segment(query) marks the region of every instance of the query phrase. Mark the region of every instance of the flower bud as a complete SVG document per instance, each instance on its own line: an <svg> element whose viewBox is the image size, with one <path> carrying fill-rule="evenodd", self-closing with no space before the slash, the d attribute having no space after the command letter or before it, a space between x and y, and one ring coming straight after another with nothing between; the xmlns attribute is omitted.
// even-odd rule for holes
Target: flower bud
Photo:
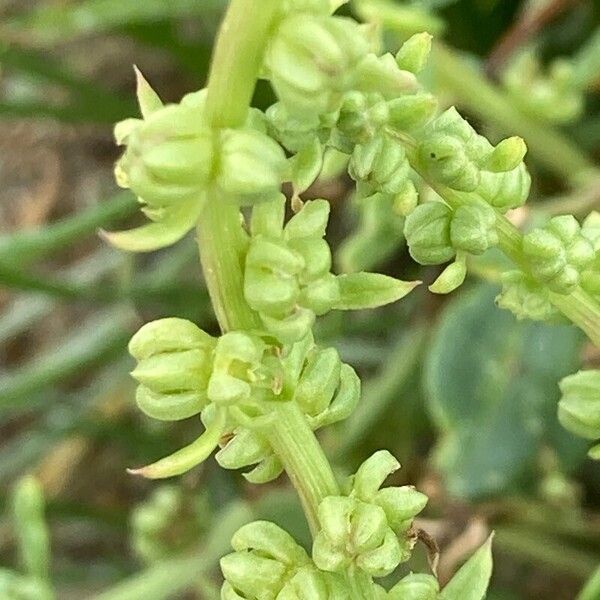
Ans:
<svg viewBox="0 0 600 600"><path fill-rule="evenodd" d="M447 294L452 292L462 285L466 277L467 269L465 259L455 261L445 268L435 281L428 289L433 293L440 294Z"/></svg>
<svg viewBox="0 0 600 600"><path fill-rule="evenodd" d="M393 194L399 192L404 188L410 169L404 148L401 144L386 136L373 138L370 142L363 145L356 145L349 166L349 173L354 180L367 182L372 187L374 191Z"/></svg>
<svg viewBox="0 0 600 600"><path fill-rule="evenodd" d="M411 573L402 579L389 591L388 596L389 600L435 600L438 598L439 584L435 577L431 575Z"/></svg>
<svg viewBox="0 0 600 600"><path fill-rule="evenodd" d="M127 143L127 150L117 165L120 185L129 188L153 209L172 206L198 196L208 182L213 166L214 155L213 138L209 128L203 123L201 110L180 104L166 106L151 113L123 138L121 133L120 138Z"/></svg>
<svg viewBox="0 0 600 600"><path fill-rule="evenodd" d="M311 282L303 289L299 299L299 304L311 310L318 316L322 315L330 311L340 301L340 288L338 280L333 274L328 272L321 278Z"/></svg>
<svg viewBox="0 0 600 600"><path fill-rule="evenodd" d="M240 331L233 331L223 335L218 339L214 353L213 369L208 384L207 393L210 400L218 404L230 405L250 398L253 390L253 384L257 383L259 379L258 371L261 365L265 345L257 338Z"/></svg>
<svg viewBox="0 0 600 600"><path fill-rule="evenodd" d="M562 395L559 405L558 415L561 423L565 428L574 433L585 438L595 440L600 438L600 369L580 371L561 380L560 385Z"/></svg>
<svg viewBox="0 0 600 600"><path fill-rule="evenodd" d="M432 119L437 109L438 104L437 99L433 95L425 93L415 93L417 94L404 95L393 99L388 102L389 116L389 122L390 126L398 130L408 131L425 125Z"/></svg>
<svg viewBox="0 0 600 600"><path fill-rule="evenodd" d="M531 271L534 277L547 285L553 291L563 294L569 293L579 284L581 271L590 266L594 259L595 255L594 249L590 241L581 234L580 227L574 217L567 215L552 218L546 228L537 228L523 237L523 252L529 263Z"/></svg>
<svg viewBox="0 0 600 600"><path fill-rule="evenodd" d="M496 224L497 216L495 210L489 206L484 204L466 205L458 207L454 213L450 227L450 236L453 247L458 250L462 250L474 254L481 254L498 243L498 235L496 231Z"/></svg>
<svg viewBox="0 0 600 600"><path fill-rule="evenodd" d="M584 237L590 241L596 253L600 250L600 212L596 211L592 211L585 219L582 224L581 233Z"/></svg>
<svg viewBox="0 0 600 600"><path fill-rule="evenodd" d="M267 194L278 191L285 177L286 161L283 149L272 139L267 135L256 130L248 129L227 129L222 131L220 137L221 141L219 171L217 177L217 184L225 191L233 194L250 195Z"/></svg>
<svg viewBox="0 0 600 600"><path fill-rule="evenodd" d="M439 264L450 260L456 255L451 243L450 234L450 226L452 215L451 209L441 202L429 202L420 205L406 218L404 232L409 248L410 253L414 260L422 264Z"/></svg>
<svg viewBox="0 0 600 600"><path fill-rule="evenodd" d="M221 569L226 580L222 593L222 598L243 598L247 600L261 600L265 598L276 598L299 569L310 566L310 562L306 553L293 539L289 534L273 523L258 520L243 527L232 537L232 547L236 551L220 559Z"/></svg>
<svg viewBox="0 0 600 600"><path fill-rule="evenodd" d="M379 56L373 54L369 54L363 58L357 66L355 74L355 88L364 92L374 92L381 93L386 99L390 99L406 93L415 91L417 88L417 81L413 73L400 69L394 58L390 53Z"/></svg>
<svg viewBox="0 0 600 600"><path fill-rule="evenodd" d="M418 150L420 159L430 175L437 181L454 189L462 191L472 191L476 189L480 180L480 173L478 168L466 153L464 142L457 137L443 133L427 136L419 145Z"/></svg>
<svg viewBox="0 0 600 600"><path fill-rule="evenodd" d="M404 70L416 74L423 70L426 64L431 51L432 41L432 36L426 32L412 35L401 47L396 56L396 61L399 67Z"/></svg>
<svg viewBox="0 0 600 600"><path fill-rule="evenodd" d="M511 171L516 168L522 162L527 150L526 144L522 138L515 136L503 140L496 146L485 162L485 169L497 173Z"/></svg>
<svg viewBox="0 0 600 600"><path fill-rule="evenodd" d="M398 540L393 532L387 525L385 513L379 506L362 502L355 499L341 496L331 496L324 499L319 506L318 517L321 528L315 539L313 547L313 559L317 567L325 571L339 572L353 562L358 567L375 577L382 577L392 572L402 559L402 551Z"/></svg>
<svg viewBox="0 0 600 600"><path fill-rule="evenodd" d="M368 52L369 44L357 23L347 18L302 14L296 14L284 19L267 50L265 63L270 73L270 79L277 95L282 102L292 113L313 115L335 111L339 106L342 93L349 89L355 65Z"/></svg>
<svg viewBox="0 0 600 600"><path fill-rule="evenodd" d="M511 171L500 173L494 173L490 171L482 171L480 175L480 182L476 190L477 194L485 201L492 206L504 212L512 208L516 208L524 204L528 196L531 184L531 178L524 164L520 163L516 168Z"/></svg>
<svg viewBox="0 0 600 600"><path fill-rule="evenodd" d="M207 402L206 391L212 366L212 353L216 343L214 339L192 323L183 319L167 318L146 324L133 336L129 344L129 350L132 356L139 361L132 374L139 384L136 394L136 401L140 409L149 416L161 420L177 420L186 418L200 412Z"/></svg>

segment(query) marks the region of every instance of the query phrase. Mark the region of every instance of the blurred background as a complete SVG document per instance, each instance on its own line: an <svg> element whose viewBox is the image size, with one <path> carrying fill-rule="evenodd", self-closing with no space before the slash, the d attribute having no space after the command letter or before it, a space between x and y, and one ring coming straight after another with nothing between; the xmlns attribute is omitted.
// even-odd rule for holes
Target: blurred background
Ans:
<svg viewBox="0 0 600 600"><path fill-rule="evenodd" d="M183 477L160 484L127 476L125 468L151 462L194 438L200 428L197 420L165 424L145 418L135 406L126 345L132 333L145 321L167 316L190 318L212 334L217 332L191 236L168 250L146 255L125 255L106 246L97 235L98 228L121 228L141 222L133 195L117 189L112 171L118 152L112 138L112 124L137 113L132 65L137 65L166 102L204 86L214 37L227 0L0 0L0 566L0 578L21 571L12 499L14 485L24 473L34 473L43 486L51 545L51 580L58 599L132 600L218 598L218 557L227 551L230 534L243 523L256 518L273 519L306 543L308 535L301 511L285 478L261 487L249 485L238 473L221 470L212 460ZM369 313L332 313L319 322L317 336L358 369L365 384L361 407L349 420L325 432L321 439L341 476L350 473L374 450L388 447L404 466L396 481L415 484L431 498L420 524L441 545L440 578L445 581L493 528L496 532L491 600L573 599L600 563L600 466L586 458L587 443L564 431L557 421L558 380L582 367L600 368L600 352L571 326L520 322L494 305L502 259L490 252L473 264L469 281L449 298L430 295L424 285L399 304ZM524 228L566 211L582 216L600 208L600 180L594 170L600 156L600 3L596 0L425 0L397 3L405 12L404 25L387 40L392 48L415 31L429 30L439 44L424 80L446 106L456 104L479 130L494 140L518 133L528 141L533 187L529 205L510 217ZM393 215L389 206L361 205L350 197L350 180L331 176L316 183L305 196L330 198L334 210L328 235L336 251L338 271L371 269L431 283L440 270L413 264L402 241L402 219ZM420 546L406 569L426 569L426 550ZM269 88L260 84L254 102L263 109L273 100ZM473 79L489 95L473 94Z"/></svg>

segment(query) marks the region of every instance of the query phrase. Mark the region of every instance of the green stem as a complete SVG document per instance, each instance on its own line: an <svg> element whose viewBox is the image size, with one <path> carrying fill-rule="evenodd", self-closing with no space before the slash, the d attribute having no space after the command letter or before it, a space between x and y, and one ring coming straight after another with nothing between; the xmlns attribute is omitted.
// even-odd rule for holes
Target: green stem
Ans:
<svg viewBox="0 0 600 600"><path fill-rule="evenodd" d="M515 107L504 94L492 84L469 62L443 44L437 42L432 53L432 62L437 80L454 94L459 104L486 121L494 124L510 135L516 132L524 138L532 155L542 164L564 178L574 183L579 182L597 172L593 163L562 135L545 124L538 123Z"/></svg>
<svg viewBox="0 0 600 600"><path fill-rule="evenodd" d="M550 293L550 301L560 312L585 333L596 346L600 347L600 304L582 289L578 288L573 292L566 295ZM522 245L523 235L505 216L498 213L496 224L499 240L499 246L506 256L510 259L521 269L527 273L528 265L522 251ZM456 191L429 179L414 149L409 145L407 153L412 167L452 208L456 208L460 205L483 201L476 193Z"/></svg>
<svg viewBox="0 0 600 600"><path fill-rule="evenodd" d="M286 402L278 406L275 410L277 417L272 431L268 437L273 448L283 465L300 497L311 531L314 535L318 530L317 510L322 499L328 496L339 494L339 488L330 465L306 419L295 402Z"/></svg>
<svg viewBox="0 0 600 600"><path fill-rule="evenodd" d="M208 118L214 128L239 126L245 120L261 63L265 43L281 0L262 0L260 10L252 0L232 0L218 38L208 86L207 105ZM246 303L243 293L243 261L247 244L247 235L243 228L239 211L232 201L221 193L212 194L197 228L200 254L207 285L222 331L234 329L253 330L261 326L258 316ZM299 495L312 531L317 531L317 508L323 498L340 492L331 467L305 417L295 403L289 402L276 407L277 419L268 437Z"/></svg>
<svg viewBox="0 0 600 600"><path fill-rule="evenodd" d="M242 228L239 211L235 205L228 203L228 199L219 194L215 194L211 198L203 212L197 226L198 240L201 262L207 286L218 321L223 331L238 330L250 330L258 328L260 324L258 315L250 309L243 295L243 264L247 243L247 236Z"/></svg>

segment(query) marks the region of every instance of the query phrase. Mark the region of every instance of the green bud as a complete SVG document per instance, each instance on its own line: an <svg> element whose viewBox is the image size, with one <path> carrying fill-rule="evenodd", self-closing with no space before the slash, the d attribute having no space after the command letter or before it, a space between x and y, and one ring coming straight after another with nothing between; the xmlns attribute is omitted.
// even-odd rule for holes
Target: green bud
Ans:
<svg viewBox="0 0 600 600"><path fill-rule="evenodd" d="M401 69L417 74L425 67L431 50L432 42L432 37L429 33L423 32L411 36L401 47L396 56L396 62Z"/></svg>
<svg viewBox="0 0 600 600"><path fill-rule="evenodd" d="M421 127L428 123L434 116L438 106L437 99L433 95L425 93L418 93L402 96L393 99L388 102L389 116L389 122L390 126L397 130L410 131L416 128Z"/></svg>
<svg viewBox="0 0 600 600"><path fill-rule="evenodd" d="M268 194L274 191L278 191L285 176L287 165L283 149L267 135L258 131L250 129L228 129L221 132L221 147L219 169L217 177L217 184L225 191L233 194L248 195Z"/></svg>
<svg viewBox="0 0 600 600"><path fill-rule="evenodd" d="M496 229L496 222L497 218L496 211L488 205L478 204L476 205L466 205L458 207L454 213L450 227L450 236L452 245L456 249L475 254L481 254L498 243L498 235Z"/></svg>
<svg viewBox="0 0 600 600"><path fill-rule="evenodd" d="M597 440L600 436L600 370L585 370L564 378L559 382L562 395L559 405L558 417L562 425L571 432L588 439Z"/></svg>
<svg viewBox="0 0 600 600"><path fill-rule="evenodd" d="M368 53L369 45L358 24L350 19L320 15L299 14L290 16L283 20L267 50L265 63L270 75L270 80L278 97L291 113L312 115L330 112L338 108L343 94L351 85L351 76L358 61Z"/></svg>
<svg viewBox="0 0 600 600"><path fill-rule="evenodd" d="M526 144L522 138L515 136L503 140L496 146L490 155L486 160L485 165L485 169L497 173L511 171L519 166L523 160L527 150Z"/></svg>
<svg viewBox="0 0 600 600"><path fill-rule="evenodd" d="M299 304L311 310L318 316L322 315L328 312L340 302L340 288L338 279L331 273L327 273L321 278L311 282L303 289L299 299Z"/></svg>
<svg viewBox="0 0 600 600"><path fill-rule="evenodd" d="M264 351L264 344L257 338L243 332L234 331L224 334L218 339L214 355L213 369L209 379L207 392L210 400L215 403L229 405L244 400L249 399L252 392L252 386L258 379L257 372L261 365L262 356Z"/></svg>
<svg viewBox="0 0 600 600"><path fill-rule="evenodd" d="M382 94L387 100L416 90L418 86L417 81L413 73L400 69L393 56L388 53L381 56L370 54L366 55L356 67L355 76L355 88L363 92L376 92Z"/></svg>
<svg viewBox="0 0 600 600"><path fill-rule="evenodd" d="M375 577L382 577L393 571L400 561L402 552L397 538L387 525L385 513L380 507L342 496L331 496L324 499L319 506L318 517L321 529L315 538L313 549L313 559L317 567L325 571L339 572L353 562L360 568Z"/></svg>
<svg viewBox="0 0 600 600"><path fill-rule="evenodd" d="M432 575L411 573L398 582L388 593L389 600L435 600L438 598L439 584L436 578Z"/></svg>
<svg viewBox="0 0 600 600"><path fill-rule="evenodd" d="M492 206L504 212L512 208L516 208L524 204L528 196L531 184L531 178L524 164L520 163L514 170L502 173L494 173L490 171L482 171L480 175L480 182L476 190L477 194L485 201Z"/></svg>
<svg viewBox="0 0 600 600"><path fill-rule="evenodd" d="M480 173L478 168L467 154L464 142L460 138L443 133L428 136L418 146L419 158L429 174L436 180L453 189L464 191L475 191L480 181Z"/></svg>
<svg viewBox="0 0 600 600"><path fill-rule="evenodd" d="M190 321L176 318L167 318L148 323L141 328L132 338L129 344L129 350L132 356L138 360L138 364L131 374L140 384L136 392L136 401L140 409L149 416L161 420L179 420L198 414L207 403L206 390L212 366L212 354L216 341Z"/></svg>
<svg viewBox="0 0 600 600"><path fill-rule="evenodd" d="M496 299L497 305L501 308L509 310L520 320L527 319L544 321L556 319L560 314L550 301L548 289L528 277L519 270L504 272L502 279L503 286L501 294Z"/></svg>
<svg viewBox="0 0 600 600"><path fill-rule="evenodd" d="M467 273L466 261L465 260L457 260L446 267L433 284L431 284L428 288L432 293L441 294L447 294L454 291L463 284Z"/></svg>
<svg viewBox="0 0 600 600"><path fill-rule="evenodd" d="M129 353L138 361L144 360L160 354L189 350L213 349L215 343L214 339L196 325L188 320L177 318L165 318L150 322L141 327L131 339L128 346Z"/></svg>
<svg viewBox="0 0 600 600"><path fill-rule="evenodd" d="M409 248L410 253L414 260L422 264L439 264L450 260L456 255L451 243L450 234L450 227L452 215L451 209L441 202L429 202L420 205L406 218L404 232Z"/></svg>
<svg viewBox="0 0 600 600"><path fill-rule="evenodd" d="M366 144L356 146L352 155L349 166L349 175L357 181L367 182L375 191L394 194L403 190L409 175L410 167L406 157L406 153L402 145L389 137L385 136L374 138Z"/></svg>
<svg viewBox="0 0 600 600"><path fill-rule="evenodd" d="M393 209L398 214L405 217L409 215L418 205L418 193L414 184L411 179L407 179L401 191L395 194L393 201Z"/></svg>
<svg viewBox="0 0 600 600"><path fill-rule="evenodd" d="M328 201L320 199L305 202L301 210L289 220L284 229L284 236L287 241L300 238L322 238L325 234L330 212L330 206Z"/></svg>
<svg viewBox="0 0 600 600"><path fill-rule="evenodd" d="M537 279L545 284L553 291L563 294L569 293L579 284L580 272L593 262L595 254L592 244L581 234L579 225L573 216L561 216L553 218L545 228L537 228L523 237L523 252L529 263L532 275Z"/></svg>
<svg viewBox="0 0 600 600"><path fill-rule="evenodd" d="M291 536L274 524L266 521L258 521L249 524L238 530L232 539L232 546L235 552L222 558L220 564L226 582L222 592L222 598L242 598L248 600L260 600L279 597L279 595L298 569L309 566L309 560L305 551L295 542Z"/></svg>
<svg viewBox="0 0 600 600"><path fill-rule="evenodd" d="M257 204L252 208L251 232L252 238L262 235L268 238L276 238L281 237L282 233L285 214L286 199L284 194L279 194L276 198L269 202L265 202Z"/></svg>
<svg viewBox="0 0 600 600"><path fill-rule="evenodd" d="M122 131L122 125L116 132L120 140L126 142L127 150L118 163L118 180L121 186L129 188L153 209L172 206L198 196L208 183L213 166L214 154L213 137L208 127L203 123L202 112L198 109L179 104L166 106L153 112L125 135Z"/></svg>
<svg viewBox="0 0 600 600"><path fill-rule="evenodd" d="M284 318L280 318L272 317L266 314L261 314L261 319L266 330L283 343L294 343L304 338L310 331L315 321L315 313L309 309L299 308Z"/></svg>
<svg viewBox="0 0 600 600"><path fill-rule="evenodd" d="M323 350L315 350L310 353L297 386L294 398L304 413L313 416L319 415L328 407L339 384L341 361L338 353L333 347Z"/></svg>

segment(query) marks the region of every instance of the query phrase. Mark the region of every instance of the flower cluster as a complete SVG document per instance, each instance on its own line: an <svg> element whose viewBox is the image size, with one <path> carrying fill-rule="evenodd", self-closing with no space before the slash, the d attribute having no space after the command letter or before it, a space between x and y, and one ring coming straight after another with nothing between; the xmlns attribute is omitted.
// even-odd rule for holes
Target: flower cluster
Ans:
<svg viewBox="0 0 600 600"><path fill-rule="evenodd" d="M143 119L126 119L115 126L115 136L118 144L127 146L114 171L120 187L131 189L138 197L145 214L153 223L131 231L106 234L111 243L125 250L149 251L174 243L194 227L206 202L207 192L213 189L221 189L241 205L250 204L278 192L287 170L287 162L282 148L267 135L264 117L258 110L252 110L243 128L213 131L206 122L204 115L206 90L188 94L177 104L164 105L138 71L138 98Z"/></svg>
<svg viewBox="0 0 600 600"><path fill-rule="evenodd" d="M364 462L352 479L351 489L347 495L326 497L322 502L318 512L320 530L314 541L311 558L288 534L273 523L260 521L242 527L232 538L233 553L220 560L225 580L221 596L228 600L334 600L343 598L349 591L343 574L345 568L353 567L373 577L382 577L392 572L400 562L407 560L416 539L411 532L412 520L425 506L427 498L410 486L379 488L388 475L399 468L397 461L386 451L380 451ZM367 580L367 589L363 589L364 597L375 600L416 598L427 600L437 598L438 583L434 577L423 575L409 575L396 584L388 594L381 587Z"/></svg>
<svg viewBox="0 0 600 600"><path fill-rule="evenodd" d="M300 341L284 349L269 344L259 336L239 331L229 332L215 339L190 322L176 318L167 318L145 324L133 337L129 345L130 354L139 362L131 374L139 383L136 395L138 407L149 416L164 421L180 420L200 413L207 430L202 437L208 445L194 451L198 458L187 464L185 470L200 462L220 443L224 446L217 454L217 461L225 468L237 469L255 465L245 476L255 483L268 481L280 475L282 468L260 430L269 425L273 403L293 401L299 406L313 430L346 418L356 406L360 391L359 379L351 366L342 363L336 349L318 349L309 333ZM156 477L169 477L181 466L159 461L164 466L150 471Z"/></svg>
<svg viewBox="0 0 600 600"><path fill-rule="evenodd" d="M342 579L334 575L320 571L316 568L306 552L289 534L271 522L257 521L243 527L235 533L231 541L234 552L221 558L221 567L225 580L222 590L221 597L225 600L344 600L347 591Z"/></svg>
<svg viewBox="0 0 600 600"><path fill-rule="evenodd" d="M374 577L382 577L389 574L401 563L408 559L416 538L411 531L412 520L426 505L428 498L410 486L380 488L384 480L401 466L388 451L379 451L363 463L353 478L349 495L327 497L320 504L318 514L321 529L314 541L313 558L318 568L330 572L339 572L352 565Z"/></svg>
<svg viewBox="0 0 600 600"><path fill-rule="evenodd" d="M522 250L527 262L528 271L514 270L506 272L503 276L503 289L498 299L498 303L501 307L509 309L519 318L528 318L536 320L546 320L558 317L559 313L550 300L552 293L563 295L570 293L580 286L593 297L600 297L600 215L593 211L580 226L574 217L567 215L552 218L545 227L535 229L524 236Z"/></svg>
<svg viewBox="0 0 600 600"><path fill-rule="evenodd" d="M404 282L378 274L364 273L336 277L331 272L332 255L328 244L323 238L329 217L329 203L324 200L309 201L284 225L285 198L281 198L255 206L252 217L251 238L245 262L244 281L244 296L250 307L257 311L267 332L283 343L292 343L305 337L311 329L316 315L322 315L332 309L350 309L371 308L395 301L410 291L415 284Z"/></svg>

